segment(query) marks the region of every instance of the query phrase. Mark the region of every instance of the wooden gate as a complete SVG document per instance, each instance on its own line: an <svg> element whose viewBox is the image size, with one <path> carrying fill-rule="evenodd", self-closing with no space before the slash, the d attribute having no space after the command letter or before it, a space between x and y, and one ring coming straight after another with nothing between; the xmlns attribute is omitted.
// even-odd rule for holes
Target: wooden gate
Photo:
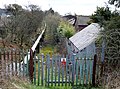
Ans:
<svg viewBox="0 0 120 89"><path fill-rule="evenodd" d="M38 60L34 60L34 68L33 79L33 83L38 85L54 86L58 85L56 86L65 86L70 85L68 86L79 85L84 85L93 84L94 86L95 82L96 65L96 57L95 55L94 59L88 58L79 58L75 56L77 55L68 56L67 54L66 56L54 55L52 56L48 55L46 56L42 55L38 57Z"/></svg>

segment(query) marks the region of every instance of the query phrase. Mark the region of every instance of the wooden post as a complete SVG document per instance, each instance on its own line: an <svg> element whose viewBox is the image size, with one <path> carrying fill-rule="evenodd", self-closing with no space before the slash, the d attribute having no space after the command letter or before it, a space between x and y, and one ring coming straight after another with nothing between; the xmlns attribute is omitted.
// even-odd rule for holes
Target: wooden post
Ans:
<svg viewBox="0 0 120 89"><path fill-rule="evenodd" d="M89 65L89 58L86 58L86 84L88 84L88 77Z"/></svg>
<svg viewBox="0 0 120 89"><path fill-rule="evenodd" d="M60 86L60 66L61 58L62 57L58 56L58 86Z"/></svg>
<svg viewBox="0 0 120 89"><path fill-rule="evenodd" d="M27 51L26 55L27 53L27 65L26 69L27 67L26 72L26 76L29 76L29 71L28 73L29 69L29 60L28 62L29 58L28 60L28 55L30 55L28 51Z"/></svg>
<svg viewBox="0 0 120 89"><path fill-rule="evenodd" d="M43 66L44 58L44 54L42 54L42 55L41 68L42 68L41 71L41 85L43 85L44 81L44 64Z"/></svg>
<svg viewBox="0 0 120 89"><path fill-rule="evenodd" d="M51 68L52 66L51 73L51 86L53 86L53 66L54 68L53 64L54 56L52 56L52 60L50 61L52 61Z"/></svg>
<svg viewBox="0 0 120 89"><path fill-rule="evenodd" d="M6 56L5 49L3 54L4 62L3 64L5 66L3 68L5 68L6 64ZM4 69L4 78L6 78L6 70Z"/></svg>
<svg viewBox="0 0 120 89"><path fill-rule="evenodd" d="M9 72L10 74L10 69L8 64L7 64L7 68L8 66L7 70L8 68L7 73L7 79L9 74L10 76ZM7 63L8 63L9 63L9 51L7 51Z"/></svg>
<svg viewBox="0 0 120 89"><path fill-rule="evenodd" d="M78 85L78 63L79 59L77 57L76 62L76 85Z"/></svg>
<svg viewBox="0 0 120 89"><path fill-rule="evenodd" d="M93 67L93 63L94 59L92 58L90 58L90 84L92 84L92 79Z"/></svg>
<svg viewBox="0 0 120 89"><path fill-rule="evenodd" d="M65 74L66 72L65 79L65 86L67 86L67 81L68 71L68 67L67 69L68 65L68 55L66 55L66 67L65 65L66 69Z"/></svg>
<svg viewBox="0 0 120 89"><path fill-rule="evenodd" d="M29 68L29 72L30 80L33 84L33 71L34 73L33 66L33 52L31 48L30 51L30 55Z"/></svg>
<svg viewBox="0 0 120 89"><path fill-rule="evenodd" d="M38 54L38 87L40 84L40 56Z"/></svg>
<svg viewBox="0 0 120 89"><path fill-rule="evenodd" d="M55 58L55 87L56 85L56 81L57 77L56 79L57 75L57 55Z"/></svg>
<svg viewBox="0 0 120 89"><path fill-rule="evenodd" d="M11 70L12 73L12 77L13 75L13 51L11 49L11 58L12 70L11 68L12 72Z"/></svg>
<svg viewBox="0 0 120 89"><path fill-rule="evenodd" d="M48 55L46 55L45 68L45 86L47 86L47 76L48 70L47 72L48 68Z"/></svg>
<svg viewBox="0 0 120 89"><path fill-rule="evenodd" d="M79 71L80 75L78 76L80 76L79 81L80 79L79 84L80 85L82 85L82 73L83 75L82 70L82 65L83 67L82 63L82 59L83 58L79 57Z"/></svg>
<svg viewBox="0 0 120 89"><path fill-rule="evenodd" d="M97 55L95 54L94 56L93 67L92 80L92 85L95 86L95 81L96 69L96 65L97 59Z"/></svg>
<svg viewBox="0 0 120 89"><path fill-rule="evenodd" d="M34 78L34 85L36 85L36 61L37 60L33 60L34 66L33 64L34 68L34 76L33 74ZM36 56L35 54L34 59L35 59L35 55Z"/></svg>
<svg viewBox="0 0 120 89"><path fill-rule="evenodd" d="M16 51L18 50L15 50L15 74L17 77L17 62Z"/></svg>
<svg viewBox="0 0 120 89"><path fill-rule="evenodd" d="M50 77L50 55L48 55L47 61L48 65L47 63L48 68L47 66L48 70L48 77L46 78L48 78L47 82L49 87Z"/></svg>
<svg viewBox="0 0 120 89"><path fill-rule="evenodd" d="M22 66L23 70L23 77L25 77L25 66L24 55L24 50L22 50L22 58L23 62Z"/></svg>
<svg viewBox="0 0 120 89"><path fill-rule="evenodd" d="M19 70L17 71L22 71L21 70L21 53L20 50L18 56L19 54ZM19 72L19 78L21 75L21 73Z"/></svg>

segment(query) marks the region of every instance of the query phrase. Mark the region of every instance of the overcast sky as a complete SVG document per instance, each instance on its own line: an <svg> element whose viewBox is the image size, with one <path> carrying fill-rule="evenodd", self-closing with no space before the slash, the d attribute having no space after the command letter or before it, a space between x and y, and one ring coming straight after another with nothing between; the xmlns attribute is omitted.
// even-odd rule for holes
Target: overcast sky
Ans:
<svg viewBox="0 0 120 89"><path fill-rule="evenodd" d="M105 2L106 3L109 1L107 0L0 0L0 8L3 8L6 3L6 5L16 3L23 6L31 4L39 5L40 6L42 10L48 10L51 6L53 9L54 10L58 12L62 15L64 15L68 13L74 14L75 13L78 15L91 15L95 11L97 6L102 7L102 6L106 6ZM116 9L112 6L112 7L110 6L112 9Z"/></svg>

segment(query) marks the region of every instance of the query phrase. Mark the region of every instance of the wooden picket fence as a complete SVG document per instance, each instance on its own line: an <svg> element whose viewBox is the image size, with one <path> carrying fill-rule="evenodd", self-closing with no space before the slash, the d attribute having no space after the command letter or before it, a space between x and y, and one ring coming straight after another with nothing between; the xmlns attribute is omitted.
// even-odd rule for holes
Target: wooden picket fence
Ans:
<svg viewBox="0 0 120 89"><path fill-rule="evenodd" d="M0 75L1 81L3 79L7 79L12 77L13 76L24 77L28 76L28 64L25 64L23 60L24 60L24 58L26 54L27 53L22 52L24 51L16 50L1 50L0 53ZM23 64L22 62L23 61Z"/></svg>
<svg viewBox="0 0 120 89"><path fill-rule="evenodd" d="M7 79L7 77L16 76L20 77L21 78L27 78L31 80L31 81L34 85L51 86L66 86L85 85L91 85L89 84L95 85L96 83L96 78L99 78L100 71L99 66L97 62L97 56L95 55L93 59L91 58L80 58L73 54L74 55L52 55L34 54L34 56L32 52L30 52L30 58L27 55L27 61L28 62L24 61L25 55L29 53L29 52L25 52L17 50L12 50L8 51L2 50L4 51L0 51L0 75L1 79L3 78ZM38 58L35 57L37 56Z"/></svg>
<svg viewBox="0 0 120 89"><path fill-rule="evenodd" d="M94 59L90 58L79 58L75 55L55 55L51 56L49 55L43 56L45 55L39 55L38 58L38 60L34 60L34 65L33 63L34 69L32 77L34 78L32 78L32 82L36 85L54 86L69 86L86 85L95 85L96 81L95 78L96 80L96 68L97 64L96 65L97 60L97 56L95 54ZM98 69L97 72L99 72ZM97 73L97 74L101 74L99 73Z"/></svg>

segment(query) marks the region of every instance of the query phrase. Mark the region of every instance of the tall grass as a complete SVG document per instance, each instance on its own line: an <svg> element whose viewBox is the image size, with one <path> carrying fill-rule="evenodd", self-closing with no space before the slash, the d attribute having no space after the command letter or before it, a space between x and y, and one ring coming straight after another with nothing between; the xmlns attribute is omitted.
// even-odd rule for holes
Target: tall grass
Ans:
<svg viewBox="0 0 120 89"><path fill-rule="evenodd" d="M43 47L40 51L40 53L43 53L44 55L51 54L51 56L54 52L55 47L48 45L49 46Z"/></svg>

